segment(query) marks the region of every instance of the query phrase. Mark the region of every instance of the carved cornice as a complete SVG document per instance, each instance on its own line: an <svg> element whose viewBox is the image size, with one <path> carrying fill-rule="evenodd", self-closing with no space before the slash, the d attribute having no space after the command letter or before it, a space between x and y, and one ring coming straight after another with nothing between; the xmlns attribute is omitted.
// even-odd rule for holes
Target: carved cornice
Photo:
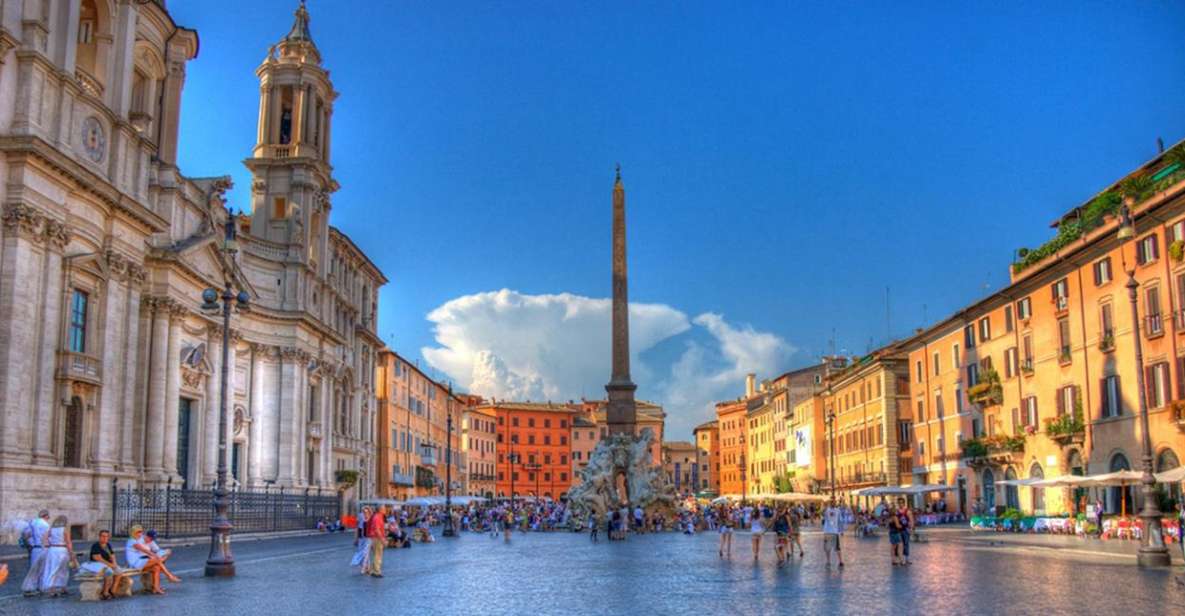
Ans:
<svg viewBox="0 0 1185 616"><path fill-rule="evenodd" d="M15 48L19 43L17 37L2 27L0 27L0 65L3 65L8 52Z"/></svg>
<svg viewBox="0 0 1185 616"><path fill-rule="evenodd" d="M62 251L69 242L72 235L66 225L44 214L36 208L23 203L18 202L6 204L2 218L3 224L7 232L15 233L19 236L41 245L45 245L57 251Z"/></svg>
<svg viewBox="0 0 1185 616"><path fill-rule="evenodd" d="M104 257L107 271L111 277L121 281L127 280L129 272L130 261L121 254L113 250L109 249L105 251Z"/></svg>
<svg viewBox="0 0 1185 616"><path fill-rule="evenodd" d="M133 284L142 285L147 281L147 269L139 264L132 262L128 262L128 278Z"/></svg>

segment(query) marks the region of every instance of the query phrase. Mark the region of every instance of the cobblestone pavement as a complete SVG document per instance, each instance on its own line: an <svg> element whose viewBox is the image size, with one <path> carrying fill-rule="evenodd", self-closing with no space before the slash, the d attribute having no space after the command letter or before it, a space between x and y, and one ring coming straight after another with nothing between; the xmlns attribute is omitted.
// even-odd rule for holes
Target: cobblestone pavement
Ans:
<svg viewBox="0 0 1185 616"><path fill-rule="evenodd" d="M180 549L174 563L186 580L163 597L142 596L101 604L82 604L76 599L25 599L11 596L19 591L19 574L0 591L0 612L7 614L296 614L625 614L928 613L1066 614L1171 613L1185 602L1185 587L1175 580L1182 571L1141 571L1130 561L1106 555L1064 557L1054 550L972 544L960 541L958 533L932 533L930 542L914 545L914 565L900 569L889 565L886 538L845 539L846 569L825 569L819 533L805 535L806 557L780 569L775 566L770 537L765 538L760 561L753 563L747 534L737 533L731 561L717 558L715 534L636 536L625 542L591 544L585 534L516 534L510 544L481 535L464 534L461 538L386 553L383 579L363 577L346 566L352 552L349 536L336 536L239 544L236 550L240 573L234 580L209 580L199 577L205 546Z"/></svg>

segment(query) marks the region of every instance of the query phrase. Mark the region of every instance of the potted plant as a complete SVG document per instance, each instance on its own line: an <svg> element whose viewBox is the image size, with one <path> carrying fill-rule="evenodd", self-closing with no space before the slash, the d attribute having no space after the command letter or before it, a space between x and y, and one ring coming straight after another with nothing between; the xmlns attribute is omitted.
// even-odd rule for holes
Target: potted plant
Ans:
<svg viewBox="0 0 1185 616"><path fill-rule="evenodd" d="M359 475L358 470L344 469L335 471L335 480L343 490L351 488L357 483Z"/></svg>
<svg viewBox="0 0 1185 616"><path fill-rule="evenodd" d="M1184 257L1185 259L1185 240L1176 240L1169 245L1168 251L1170 256L1174 262L1181 262Z"/></svg>

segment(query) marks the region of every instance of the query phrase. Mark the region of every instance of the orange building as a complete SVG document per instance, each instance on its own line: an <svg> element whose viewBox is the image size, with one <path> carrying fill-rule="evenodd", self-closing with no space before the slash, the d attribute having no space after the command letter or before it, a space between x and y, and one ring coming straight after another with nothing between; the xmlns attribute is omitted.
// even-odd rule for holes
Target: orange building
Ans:
<svg viewBox="0 0 1185 616"><path fill-rule="evenodd" d="M721 466L720 461L720 444L719 423L717 419L697 426L693 432L697 455L697 460L700 470L698 491L704 491L720 495L720 488L719 475Z"/></svg>
<svg viewBox="0 0 1185 616"><path fill-rule="evenodd" d="M462 458L460 434L464 401L450 394L447 386L434 381L413 364L390 350L380 350L376 364L377 432L377 459L374 480L377 495L394 498L445 494L445 479L451 474L453 493L464 493L465 467L459 463ZM447 429L450 414L453 421L453 433L449 439ZM450 440L453 456L448 460ZM445 467L451 461L452 469Z"/></svg>
<svg viewBox="0 0 1185 616"><path fill-rule="evenodd" d="M566 495L572 483L571 451L571 423L579 411L571 406L564 404L497 401L481 405L475 408L492 410L496 418L496 496L538 496L556 499Z"/></svg>
<svg viewBox="0 0 1185 616"><path fill-rule="evenodd" d="M719 444L720 458L719 489L721 494L745 494L747 486L746 452L748 435L748 416L749 404L747 400L741 399L736 401L716 403L717 420L719 428ZM755 400L760 404L760 398Z"/></svg>
<svg viewBox="0 0 1185 616"><path fill-rule="evenodd" d="M1011 283L908 340L915 423L914 482L944 482L957 488L947 496L949 508L967 508L973 502L1055 514L1081 510L1083 493L1073 490L997 486L1001 480L1104 473L1122 469L1141 470L1143 432L1139 418L1139 381L1142 376L1149 414L1154 472L1177 467L1185 449L1185 170L1180 163L1185 145L1179 144L1054 222L1059 236L1039 249L1023 252L1011 270ZM1138 490L1107 489L1103 503L1109 512L1139 509ZM1135 229L1126 243L1119 235L1122 200L1129 197ZM1137 286L1137 315L1134 319L1127 286L1129 269ZM1142 348L1142 363L1136 360L1137 331ZM1176 486L1168 486L1172 496L1180 496Z"/></svg>
<svg viewBox="0 0 1185 616"><path fill-rule="evenodd" d="M600 431L594 420L589 418L583 413L578 413L572 418L570 442L571 446L572 482L573 486L579 483L579 471L586 466L592 453L600 439Z"/></svg>

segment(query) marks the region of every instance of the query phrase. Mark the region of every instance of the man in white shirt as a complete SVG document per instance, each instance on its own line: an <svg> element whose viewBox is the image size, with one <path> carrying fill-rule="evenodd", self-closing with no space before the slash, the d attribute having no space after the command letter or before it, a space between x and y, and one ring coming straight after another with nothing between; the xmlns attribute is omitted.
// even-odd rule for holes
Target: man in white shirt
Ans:
<svg viewBox="0 0 1185 616"><path fill-rule="evenodd" d="M30 561L28 573L22 583L22 591L25 596L34 596L39 594L40 580L42 576L43 562L48 546L48 536L50 529L49 521L50 517L48 510L42 509L36 518L30 521L23 532L30 549L29 555Z"/></svg>
<svg viewBox="0 0 1185 616"><path fill-rule="evenodd" d="M833 498L823 513L824 550L827 561L827 567L830 568L831 560L831 552L834 550L838 558L838 565L841 570L844 566L840 542L844 527L844 518L842 510L838 506Z"/></svg>

